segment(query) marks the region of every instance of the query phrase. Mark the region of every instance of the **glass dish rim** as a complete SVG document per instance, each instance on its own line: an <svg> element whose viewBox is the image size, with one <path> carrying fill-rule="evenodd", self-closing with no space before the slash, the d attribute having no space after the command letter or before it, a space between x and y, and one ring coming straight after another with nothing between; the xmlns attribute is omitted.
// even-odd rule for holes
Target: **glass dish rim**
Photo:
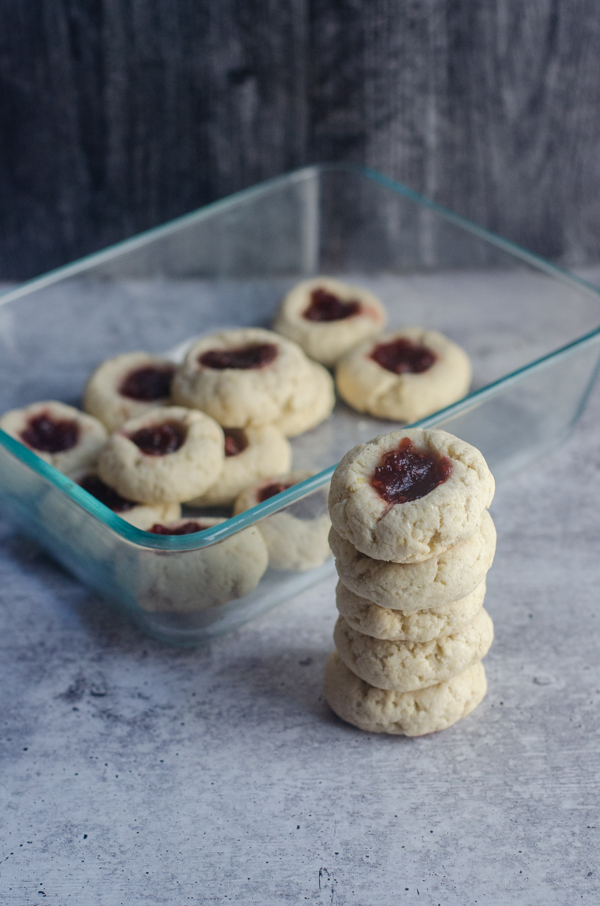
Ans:
<svg viewBox="0 0 600 906"><path fill-rule="evenodd" d="M0 294L0 306L87 270L94 265L103 263L156 239L162 238L204 218L284 184L326 171L346 172L361 175L433 211L444 219L487 241L506 252L580 290L600 298L600 289L585 280L421 195L403 184L370 168L350 163L320 163L299 168L240 191L70 263L25 282ZM72 480L0 429L0 442L12 455L56 487L94 517L128 541L140 547L173 552L200 549L218 543L326 485L330 480L337 463L248 510L202 532L179 536L155 535L132 526L85 491ZM599 327L470 393L460 401L401 428L431 427L478 404L519 380L525 375L544 368L586 346L600 341Z"/></svg>

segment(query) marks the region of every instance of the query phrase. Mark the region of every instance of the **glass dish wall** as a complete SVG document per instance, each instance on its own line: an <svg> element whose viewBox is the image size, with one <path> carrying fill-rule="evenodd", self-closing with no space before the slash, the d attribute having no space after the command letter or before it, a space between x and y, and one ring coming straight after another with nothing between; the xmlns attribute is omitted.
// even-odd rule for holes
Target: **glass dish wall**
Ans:
<svg viewBox="0 0 600 906"><path fill-rule="evenodd" d="M597 372L600 352L600 299L597 289L436 206L378 174L344 165L307 168L237 195L19 287L0 298L0 412L46 398L78 404L89 371L104 358L136 348L180 358L188 338L229 326L269 325L282 294L298 280L320 272L363 285L378 293L388 309L391 327L417 325L440 330L459 342L473 359L474 389L466 399L418 423L443 427L481 448L497 477L557 445L578 418ZM350 447L398 425L358 414L339 401L332 417L316 429L292 441L293 468L314 470L315 477L212 529L188 536L157 536L134 529L69 480L0 431L0 503L4 513L89 586L127 610L148 633L179 644L193 644L237 626L316 581L332 568L326 545L326 490L334 465ZM290 560L272 559L261 578L248 564L256 561L256 533L268 537L269 527L289 545ZM315 539L315 550L307 557L295 556L307 535Z"/></svg>

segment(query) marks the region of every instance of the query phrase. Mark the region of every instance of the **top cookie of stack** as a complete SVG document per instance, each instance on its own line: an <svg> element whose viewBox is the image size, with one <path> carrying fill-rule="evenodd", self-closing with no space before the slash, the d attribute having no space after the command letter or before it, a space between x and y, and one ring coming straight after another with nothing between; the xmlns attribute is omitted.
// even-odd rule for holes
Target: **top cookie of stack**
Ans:
<svg viewBox="0 0 600 906"><path fill-rule="evenodd" d="M472 536L478 530L484 510L490 507L495 488L494 479L482 454L473 446L444 431L431 429L408 429L377 437L368 443L356 447L343 457L332 478L330 494L330 513L334 529L359 550L373 558L400 563L413 563L425 560Z"/></svg>

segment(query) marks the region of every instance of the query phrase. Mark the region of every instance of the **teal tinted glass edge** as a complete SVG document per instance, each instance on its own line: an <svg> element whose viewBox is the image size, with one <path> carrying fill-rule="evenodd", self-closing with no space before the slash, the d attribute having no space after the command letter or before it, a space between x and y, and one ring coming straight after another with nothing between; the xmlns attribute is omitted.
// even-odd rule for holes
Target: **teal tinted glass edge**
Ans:
<svg viewBox="0 0 600 906"><path fill-rule="evenodd" d="M169 551L185 551L203 548L224 540L235 533L280 510L309 494L322 488L329 482L338 464L334 464L262 503L226 520L222 525L215 526L198 533L179 536L154 535L133 526L123 520L69 478L41 459L26 447L0 429L0 441L14 456L60 489L80 506L124 538L140 547ZM399 425L398 430L415 427L428 428L479 405L522 379L525 375L544 369L590 345L600 345L600 327L592 332L549 354L471 393L458 402L422 419L403 426Z"/></svg>
<svg viewBox="0 0 600 906"><path fill-rule="evenodd" d="M352 172L376 182L418 204L427 207L443 218L493 244L530 265L600 298L600 289L584 280L430 200L404 185L374 170L359 165L340 163L324 163L300 168L231 195L74 262L48 272L0 295L0 305L17 299L158 239L243 201L260 195L291 181L304 179L323 171ZM139 546L159 550L181 551L198 549L212 545L272 514L327 484L336 468L337 463L264 502L201 533L182 536L160 536L145 532L127 523L68 478L0 429L0 443L18 459L59 488L84 509L127 540ZM577 351L584 346L600 341L600 327L471 393L458 402L427 417L402 427L430 427L470 408L495 395L524 376Z"/></svg>
<svg viewBox="0 0 600 906"><path fill-rule="evenodd" d="M131 525L95 498L67 476L39 457L30 449L0 429L0 443L17 459L63 492L85 510L127 540L140 546L160 550L189 550L202 548L223 540L243 528L251 526L258 520L275 512L327 483L336 466L336 464L257 506L227 520L221 525L212 527L201 532L180 536L155 535Z"/></svg>

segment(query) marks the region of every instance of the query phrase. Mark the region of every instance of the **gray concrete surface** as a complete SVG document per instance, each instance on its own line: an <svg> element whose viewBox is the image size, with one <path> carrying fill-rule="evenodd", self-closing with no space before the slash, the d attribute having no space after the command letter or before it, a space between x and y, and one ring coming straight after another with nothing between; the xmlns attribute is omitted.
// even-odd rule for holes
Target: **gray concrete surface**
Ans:
<svg viewBox="0 0 600 906"><path fill-rule="evenodd" d="M599 835L600 617L597 598L600 575L600 396L598 392L571 440L500 487L493 509L500 539L486 604L496 623L496 640L486 660L490 692L475 714L443 733L413 741L362 734L333 717L321 696L321 679L335 617L331 579L248 626L204 649L177 651L145 638L27 542L2 525L0 554L1 796L0 902L9 906L42 903L89 906L221 904L416 904L420 906L597 904L600 900Z"/></svg>

